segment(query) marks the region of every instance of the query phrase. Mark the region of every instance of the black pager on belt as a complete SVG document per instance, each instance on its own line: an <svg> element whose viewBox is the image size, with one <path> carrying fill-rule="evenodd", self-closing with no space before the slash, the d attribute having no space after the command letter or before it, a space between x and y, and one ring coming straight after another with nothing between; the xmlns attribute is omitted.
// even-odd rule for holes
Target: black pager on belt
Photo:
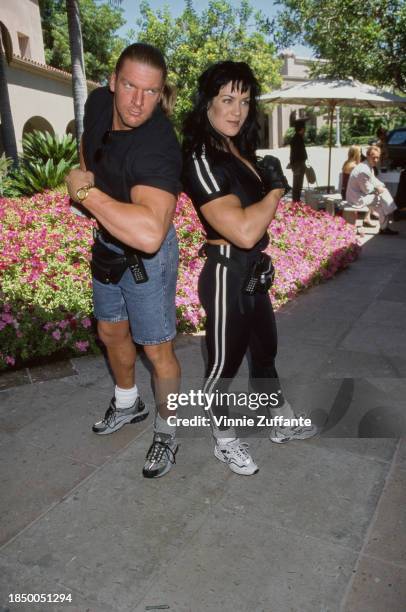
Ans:
<svg viewBox="0 0 406 612"><path fill-rule="evenodd" d="M275 273L275 269L272 263L271 257L265 253L261 253L259 258L253 263L243 285L243 293L250 295L254 295L256 293L267 293L272 285L274 280Z"/></svg>
<svg viewBox="0 0 406 612"><path fill-rule="evenodd" d="M126 257L129 268L132 274L134 279L137 284L144 283L148 281L148 277L143 260L135 253L128 254L126 253Z"/></svg>

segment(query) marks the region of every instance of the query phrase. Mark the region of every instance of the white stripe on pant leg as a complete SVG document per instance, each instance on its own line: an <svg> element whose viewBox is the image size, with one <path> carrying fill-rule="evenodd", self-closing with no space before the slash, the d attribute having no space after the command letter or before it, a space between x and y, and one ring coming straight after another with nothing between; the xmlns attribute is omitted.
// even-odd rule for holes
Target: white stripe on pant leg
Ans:
<svg viewBox="0 0 406 612"><path fill-rule="evenodd" d="M217 362L213 368L205 386L205 392L211 394L221 374L224 365L226 349L225 344L226 314L226 301L227 297L226 292L226 284L227 268L223 267L223 274L219 277L216 276L216 289L218 288L217 281L220 280L220 287L222 291L221 308L221 312L217 311L216 324L215 328L216 342L219 336L221 340L218 355L215 356ZM211 418L212 429L217 429L214 424L213 419L213 412L210 406L208 412ZM226 248L223 244L220 247L220 254L224 256Z"/></svg>
<svg viewBox="0 0 406 612"><path fill-rule="evenodd" d="M203 390L205 394L206 391L211 379L214 375L217 368L218 362L218 343L219 335L217 330L219 323L219 291L220 265L219 262L216 266L216 279L215 302L215 318L214 325L215 347L215 357L214 364L205 384Z"/></svg>
<svg viewBox="0 0 406 612"><path fill-rule="evenodd" d="M221 264L217 264L216 269L216 293L215 326L215 363L206 383L205 388L209 394L214 386L211 383L214 377L214 384L217 378L217 369L219 365L220 355L222 352L222 346L221 341L219 347L220 332L221 318L222 312L220 312L220 295L223 289L221 282L222 277L221 274ZM224 245L220 245L220 255L224 255Z"/></svg>
<svg viewBox="0 0 406 612"><path fill-rule="evenodd" d="M220 355L220 361L219 366L215 375L210 382L208 389L208 393L213 393L213 390L219 379L222 373L224 365L226 353L226 339L225 335L226 329L226 315L227 293L227 285L226 281L227 277L227 267L223 266L222 285L221 315L219 318L218 334L221 330ZM212 418L213 412L210 408L209 413ZM221 254L224 254L224 250L221 248ZM212 423L212 429L213 427L213 421Z"/></svg>

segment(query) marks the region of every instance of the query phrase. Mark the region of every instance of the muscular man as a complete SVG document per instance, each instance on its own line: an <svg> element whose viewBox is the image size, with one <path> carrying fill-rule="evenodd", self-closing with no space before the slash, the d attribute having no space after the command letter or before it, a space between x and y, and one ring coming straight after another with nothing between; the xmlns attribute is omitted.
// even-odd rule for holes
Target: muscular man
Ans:
<svg viewBox="0 0 406 612"><path fill-rule="evenodd" d="M163 476L173 465L177 448L174 426L168 426L166 399L168 392L177 392L180 375L180 368L173 350L172 341L176 333L175 295L178 259L178 246L172 220L180 187L181 157L175 134L166 114L169 110L172 94L166 82L167 70L164 58L158 49L146 44L136 43L126 48L120 56L108 87L101 87L90 94L86 104L82 144L81 169L72 170L67 178L69 195L98 220L98 228L92 254L93 292L94 310L98 323L99 336L105 345L116 383L114 396L103 419L93 425L93 430L98 436L113 433L128 423L135 423L147 417L148 411L139 396L135 378L136 343L144 346L145 353L152 365L154 388L157 404L153 441L147 455L142 475L149 478Z"/></svg>
<svg viewBox="0 0 406 612"><path fill-rule="evenodd" d="M381 153L380 149L377 145L373 145L367 148L367 156L366 160L358 164L352 171L349 178L346 193L346 201L354 207L367 207L378 212L380 227L379 233L386 235L395 235L399 233L389 227L389 222L392 214L396 208L396 206L390 193L383 182L376 177L374 170L379 161Z"/></svg>

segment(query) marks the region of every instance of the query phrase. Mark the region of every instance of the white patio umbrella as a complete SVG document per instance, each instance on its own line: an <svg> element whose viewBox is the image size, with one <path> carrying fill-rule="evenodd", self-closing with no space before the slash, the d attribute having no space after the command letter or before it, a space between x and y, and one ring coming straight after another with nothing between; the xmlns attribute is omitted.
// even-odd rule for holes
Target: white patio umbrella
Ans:
<svg viewBox="0 0 406 612"><path fill-rule="evenodd" d="M328 174L328 186L330 183L333 116L335 108L343 106L356 107L368 107L376 109L392 106L406 107L406 97L402 97L353 80L314 79L305 83L282 89L260 96L261 101L267 103L273 103L312 106L329 106L329 151Z"/></svg>

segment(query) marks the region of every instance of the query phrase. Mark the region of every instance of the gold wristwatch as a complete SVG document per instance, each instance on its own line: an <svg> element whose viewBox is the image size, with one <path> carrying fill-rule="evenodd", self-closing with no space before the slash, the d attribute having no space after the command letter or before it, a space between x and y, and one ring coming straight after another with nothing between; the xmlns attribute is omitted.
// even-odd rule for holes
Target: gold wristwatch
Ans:
<svg viewBox="0 0 406 612"><path fill-rule="evenodd" d="M76 199L79 203L83 203L84 201L87 197L91 188L95 188L93 184L89 184L79 188L76 193Z"/></svg>

